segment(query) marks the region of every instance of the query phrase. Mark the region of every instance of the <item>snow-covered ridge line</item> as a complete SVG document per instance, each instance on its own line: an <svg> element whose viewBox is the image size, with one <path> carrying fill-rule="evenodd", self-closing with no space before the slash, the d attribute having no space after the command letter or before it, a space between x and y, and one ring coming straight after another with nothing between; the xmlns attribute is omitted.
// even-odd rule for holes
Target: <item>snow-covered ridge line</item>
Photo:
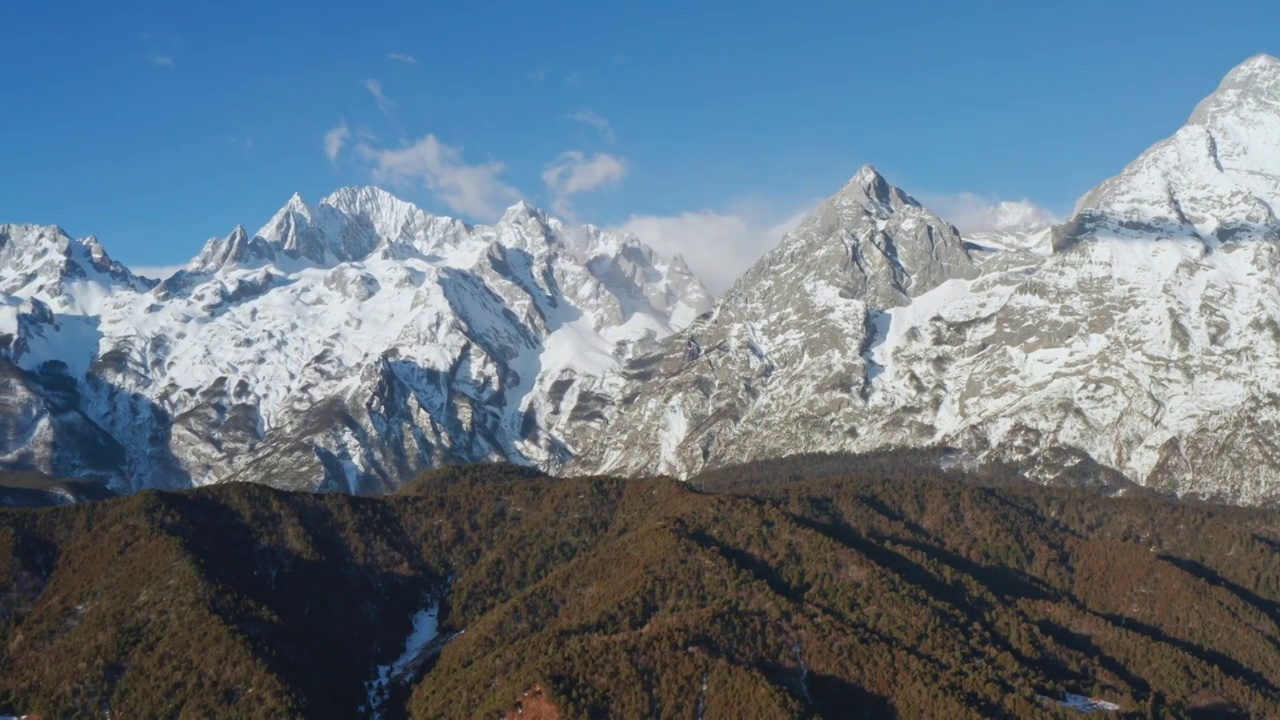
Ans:
<svg viewBox="0 0 1280 720"><path fill-rule="evenodd" d="M239 226L228 237L212 239L186 267L157 285L109 258L95 240L73 240L58 228L0 225L0 328L12 402L6 409L24 421L0 440L0 463L104 480L119 490L191 486L280 469L279 485L380 493L439 463L502 459L548 466L564 461L569 451L556 425L590 414L602 395L594 389L638 346L659 341L709 309L710 297L681 260L662 257L634 238L589 226L573 227L519 202L491 227L434 216L375 187L341 189L312 207L296 194L253 236ZM49 401L50 382L75 388L65 407Z"/></svg>

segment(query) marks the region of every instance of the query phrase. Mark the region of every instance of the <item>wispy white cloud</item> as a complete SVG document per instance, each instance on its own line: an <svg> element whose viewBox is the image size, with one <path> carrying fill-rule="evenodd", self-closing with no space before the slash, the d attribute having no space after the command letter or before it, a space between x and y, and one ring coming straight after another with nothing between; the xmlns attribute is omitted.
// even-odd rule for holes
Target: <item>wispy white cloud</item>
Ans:
<svg viewBox="0 0 1280 720"><path fill-rule="evenodd" d="M415 56L404 53L390 53L388 56L388 60L407 64L417 64L418 60Z"/></svg>
<svg viewBox="0 0 1280 720"><path fill-rule="evenodd" d="M178 66L178 50L182 49L182 40L171 32L140 32L137 39L141 46L138 52L144 60L159 68L173 68Z"/></svg>
<svg viewBox="0 0 1280 720"><path fill-rule="evenodd" d="M585 109L566 115L566 118L589 126L598 131L605 140L612 144L616 142L616 137L610 123L604 117L589 109Z"/></svg>
<svg viewBox="0 0 1280 720"><path fill-rule="evenodd" d="M163 280L168 278L178 271L184 268L186 265L138 265L130 268L134 274L154 279Z"/></svg>
<svg viewBox="0 0 1280 720"><path fill-rule="evenodd" d="M539 66L528 72L527 77L532 80L539 82L544 81L550 71L549 67Z"/></svg>
<svg viewBox="0 0 1280 720"><path fill-rule="evenodd" d="M173 33L160 33L142 32L137 35L142 47L143 58L149 63L161 67L172 68L176 66L176 52L182 48L182 41Z"/></svg>
<svg viewBox="0 0 1280 720"><path fill-rule="evenodd" d="M970 192L961 192L953 194L926 194L919 197L920 202L939 216L956 226L963 233L974 233L998 231L1009 231L1046 226L1059 222L1061 218L1047 208L1026 199L1015 201L1003 201L998 198Z"/></svg>
<svg viewBox="0 0 1280 720"><path fill-rule="evenodd" d="M563 153L546 166L542 174L542 179L552 196L552 211L573 220L574 216L570 199L575 195L596 190L619 182L627 174L627 166L623 160L605 153L598 153L590 156L576 150Z"/></svg>
<svg viewBox="0 0 1280 720"><path fill-rule="evenodd" d="M622 179L626 173L626 165L622 160L605 153L597 153L589 156L580 151L573 150L563 153L547 166L542 175L543 181L552 189L567 195L590 191Z"/></svg>
<svg viewBox="0 0 1280 720"><path fill-rule="evenodd" d="M379 149L362 140L358 146L359 153L373 164L371 174L374 182L403 186L420 183L454 211L469 217L483 220L492 219L498 215L502 206L520 198L519 192L500 179L506 168L501 162L494 161L478 164L469 164L463 159L461 148L447 145L431 133L413 144L399 149Z"/></svg>
<svg viewBox="0 0 1280 720"><path fill-rule="evenodd" d="M567 74L563 77L563 81L565 84L577 87L582 85L583 81L582 73L576 70Z"/></svg>
<svg viewBox="0 0 1280 720"><path fill-rule="evenodd" d="M335 162L351 136L351 131L344 120L342 123L326 132L324 136L324 149L326 156L330 162Z"/></svg>
<svg viewBox="0 0 1280 720"><path fill-rule="evenodd" d="M380 82L375 79L365 79L364 86L375 100L379 109L384 115L391 116L396 104L385 94Z"/></svg>
<svg viewBox="0 0 1280 720"><path fill-rule="evenodd" d="M741 204L729 212L710 210L689 211L670 216L647 215L631 217L613 228L634 234L655 250L666 255L682 254L691 269L714 295L723 294L735 280L769 250L776 246L784 235L798 225L808 212L782 212L758 202Z"/></svg>

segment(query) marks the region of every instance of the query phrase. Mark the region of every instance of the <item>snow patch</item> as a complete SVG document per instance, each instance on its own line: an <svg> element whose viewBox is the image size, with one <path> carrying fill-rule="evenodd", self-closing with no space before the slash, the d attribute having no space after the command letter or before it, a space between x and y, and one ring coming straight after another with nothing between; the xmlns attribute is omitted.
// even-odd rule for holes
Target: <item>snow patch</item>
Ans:
<svg viewBox="0 0 1280 720"><path fill-rule="evenodd" d="M1042 703L1051 704L1084 713L1107 713L1120 711L1121 707L1114 703L1098 699L1070 693L1066 693L1063 700L1056 700L1047 696L1037 695L1037 697Z"/></svg>
<svg viewBox="0 0 1280 720"><path fill-rule="evenodd" d="M661 432L660 447L659 472L680 472L680 465L678 449L688 432L689 425L682 406L682 398L677 398L669 407L665 415Z"/></svg>
<svg viewBox="0 0 1280 720"><path fill-rule="evenodd" d="M11 335L16 336L19 331L19 311L21 300L8 295L0 295L0 335Z"/></svg>
<svg viewBox="0 0 1280 720"><path fill-rule="evenodd" d="M368 703L360 709L372 720L382 720L386 709L385 705L388 700L393 684L401 684L411 680L414 672L419 668L429 646L438 635L438 623L439 603L437 602L415 613L412 620L412 629L405 641L404 649L400 656L392 663L378 666L374 668L374 679L365 683Z"/></svg>
<svg viewBox="0 0 1280 720"><path fill-rule="evenodd" d="M583 374L601 376L615 369L619 363L612 353L613 348L600 333L596 332L588 319L580 318L567 323L550 334L544 341L544 348L540 357L541 371L548 377L555 378L564 369L571 369Z"/></svg>

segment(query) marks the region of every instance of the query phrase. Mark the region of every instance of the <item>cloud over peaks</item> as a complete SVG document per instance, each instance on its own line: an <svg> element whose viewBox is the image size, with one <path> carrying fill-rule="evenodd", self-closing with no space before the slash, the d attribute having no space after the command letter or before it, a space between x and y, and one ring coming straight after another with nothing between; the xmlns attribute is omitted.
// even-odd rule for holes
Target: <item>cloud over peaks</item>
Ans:
<svg viewBox="0 0 1280 720"><path fill-rule="evenodd" d="M503 206L520 198L520 193L500 179L506 168L501 162L493 161L480 164L467 164L462 157L461 149L443 143L432 133L402 149L377 149L362 141L358 147L361 155L373 163L372 178L375 183L385 183L402 186L420 183L455 212L478 219L491 219L498 216Z"/></svg>
<svg viewBox="0 0 1280 720"><path fill-rule="evenodd" d="M174 265L137 265L130 268L134 274L144 277L161 280L167 279L186 266L176 264Z"/></svg>
<svg viewBox="0 0 1280 720"><path fill-rule="evenodd" d="M390 116L396 104L384 93L381 83L375 79L366 79L363 84L366 89L374 98L380 111L385 115Z"/></svg>
<svg viewBox="0 0 1280 720"><path fill-rule="evenodd" d="M682 254L691 269L714 295L722 295L741 274L751 267L763 254L777 245L782 237L799 223L806 213L780 213L769 208L745 206L734 212L726 213L711 210L689 211L673 216L633 216L613 229L632 233L655 250L666 255Z"/></svg>
<svg viewBox="0 0 1280 720"><path fill-rule="evenodd" d="M553 200L552 207L553 211L570 219L574 217L570 200L574 195L595 190L618 182L627 174L627 166L621 159L605 153L597 153L589 156L580 151L573 150L562 153L543 170L542 179L550 192Z"/></svg>
<svg viewBox="0 0 1280 720"><path fill-rule="evenodd" d="M1025 199L1018 201L1005 201L971 192L963 192L955 194L936 194L924 195L919 198L922 203L940 217L955 225L962 233L1005 232L1034 229L1054 224L1060 221L1059 217L1048 209Z"/></svg>
<svg viewBox="0 0 1280 720"><path fill-rule="evenodd" d="M331 129L324 134L324 147L325 153L330 162L334 163L352 134L345 121L338 126Z"/></svg>

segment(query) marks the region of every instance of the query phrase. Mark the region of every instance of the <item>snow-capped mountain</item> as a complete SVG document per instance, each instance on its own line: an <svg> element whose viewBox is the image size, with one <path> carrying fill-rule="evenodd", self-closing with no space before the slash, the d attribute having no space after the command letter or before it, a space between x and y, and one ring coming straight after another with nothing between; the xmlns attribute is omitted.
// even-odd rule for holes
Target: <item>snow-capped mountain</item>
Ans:
<svg viewBox="0 0 1280 720"><path fill-rule="evenodd" d="M863 405L881 367L869 355L884 327L885 310L906 305L952 278L975 278L978 270L958 231L866 166L833 197L825 201L728 290L714 311L655 352L632 361L623 372L616 415L604 431L574 445L582 449L572 468L638 474L654 471L686 476L707 465L847 446L859 434L861 414L850 410ZM591 434L599 428L580 428L579 433Z"/></svg>
<svg viewBox="0 0 1280 720"><path fill-rule="evenodd" d="M121 489L186 486L230 479L366 493L391 489L427 467L450 462L506 458L561 473L692 474L707 467L800 452L932 448L969 463L1013 462L1044 479L1152 485L1175 492L1243 503L1280 499L1280 248L1280 60L1258 55L1232 71L1180 129L1081 199L1072 217L1058 226L1020 202L997 208L991 228L966 236L867 166L790 232L714 304L681 260L660 257L633 237L567 225L520 202L491 227L430 215L375 188L346 188L312 206L295 196L255 234L241 228L210 242L185 268L157 285L111 260L94 239L76 241L54 227L0 226L0 463L101 480Z"/></svg>
<svg viewBox="0 0 1280 720"><path fill-rule="evenodd" d="M1280 202L1280 60L1259 55L1232 71L1183 128L1083 198L1073 218L1052 230L1034 225L1002 243L962 244L948 226L910 203L867 168L742 279L705 321L697 322L655 353L632 360L606 432L616 439L575 460L583 468L637 474L656 469L686 476L704 467L800 451L865 451L902 446L959 448L970 461L1013 461L1044 477L1068 475L1081 482L1117 475L1184 494L1255 503L1280 496L1280 448L1273 439L1280 416L1280 226L1273 211Z"/></svg>
<svg viewBox="0 0 1280 720"><path fill-rule="evenodd" d="M1074 219L1058 231L1054 247L1064 247L1089 235L1192 240L1212 250L1225 243L1251 239L1276 240L1278 223L1275 209L1280 201L1280 59L1260 54L1230 71L1217 90L1198 105L1187 124L1169 138L1153 146L1116 176L1090 192L1079 202Z"/></svg>
<svg viewBox="0 0 1280 720"><path fill-rule="evenodd" d="M99 479L119 489L189 486L246 476L281 485L367 493L388 490L434 464L502 458L553 466L568 458L556 429L571 419L592 415L600 380L634 351L683 327L709 307L709 297L681 260L660 257L633 237L567 225L520 202L491 228L431 215L376 188L346 188L311 206L296 196L252 236L242 227L212 241L182 270L158 284L138 278L108 257L95 240L75 241L55 227L0 227L0 335L6 403L0 424L0 457L7 465Z"/></svg>

